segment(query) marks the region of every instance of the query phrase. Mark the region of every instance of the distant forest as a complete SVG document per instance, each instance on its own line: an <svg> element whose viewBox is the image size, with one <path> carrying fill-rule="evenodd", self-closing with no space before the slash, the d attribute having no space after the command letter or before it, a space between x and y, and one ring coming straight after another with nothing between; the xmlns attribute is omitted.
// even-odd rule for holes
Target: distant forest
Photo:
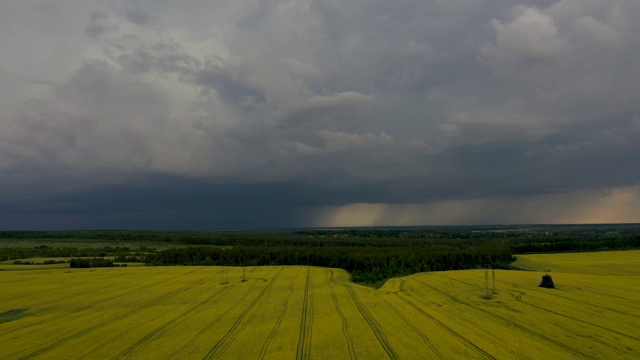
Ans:
<svg viewBox="0 0 640 360"><path fill-rule="evenodd" d="M143 262L149 265L220 265L233 266L304 265L343 268L351 273L353 281L372 284L379 283L389 278L420 272L482 268L511 268L514 254L535 253L592 251L640 248L640 225L636 224L621 225L523 226L434 227L424 228L385 228L310 229L290 231L245 232L85 231L27 232L0 232L0 261L38 257L109 257L114 262ZM15 246L24 242L42 244L35 246ZM93 261L94 267L111 262ZM73 266L81 261L75 258Z"/></svg>

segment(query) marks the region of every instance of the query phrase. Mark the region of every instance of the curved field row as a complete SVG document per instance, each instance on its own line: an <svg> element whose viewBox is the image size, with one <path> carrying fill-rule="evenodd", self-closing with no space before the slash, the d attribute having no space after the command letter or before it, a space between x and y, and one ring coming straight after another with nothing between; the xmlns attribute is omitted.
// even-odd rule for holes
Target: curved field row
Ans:
<svg viewBox="0 0 640 360"><path fill-rule="evenodd" d="M424 344L428 347L435 357L439 359L446 359L434 345L432 340L430 340L426 334L420 329L415 325L414 325L408 317L398 310L399 309L390 302L385 300L385 303L390 311L391 311L399 318L400 318L405 325L410 327L422 340Z"/></svg>
<svg viewBox="0 0 640 360"><path fill-rule="evenodd" d="M195 282L164 294L147 305L135 308L129 311L117 315L104 322L99 323L74 333L71 335L58 340L39 349L21 357L18 359L23 360L30 359L48 352L60 346L73 339L84 336L101 328L109 322L111 322L130 317L151 307L155 303L165 301L196 285L202 282L202 280L198 280Z"/></svg>
<svg viewBox="0 0 640 360"><path fill-rule="evenodd" d="M231 342L235 339L238 333L242 329L241 325L247 316L249 314L250 314L244 326L250 322L255 314L255 312L251 313L251 312L256 305L261 304L262 299L270 290L284 269L280 269L269 283L262 290L259 294L240 315L234 322L229 330L211 349L203 359L211 359L215 357L219 357L229 346Z"/></svg>
<svg viewBox="0 0 640 360"><path fill-rule="evenodd" d="M356 356L354 350L353 344L353 340L349 331L347 320L342 311L336 296L333 290L331 293L336 311L340 317L342 324L342 330L348 345L349 359L356 359Z"/></svg>
<svg viewBox="0 0 640 360"><path fill-rule="evenodd" d="M269 347L274 337L276 336L287 313L288 309L289 298L293 295L295 290L294 285L296 279L298 275L297 271L296 274L292 276L289 284L289 288L288 295L283 301L282 311L278 317L275 324L269 334L264 341L262 345L258 359L260 360L264 359L267 353Z"/></svg>
<svg viewBox="0 0 640 360"><path fill-rule="evenodd" d="M391 346L385 334L381 329L379 324L363 304L362 302L355 293L355 291L351 287L347 288L347 289L352 300L358 309L359 313L365 320L373 332L387 354L390 359L400 359L395 351Z"/></svg>
<svg viewBox="0 0 640 360"><path fill-rule="evenodd" d="M488 324L465 319L466 316L461 316L460 307L461 303L456 296L446 296L455 303L456 313L448 312L445 308L423 300L422 298L432 298L432 296L428 296L416 289L405 287L406 291L400 293L407 298L411 298L429 312L431 318L436 320L440 326L447 324L448 329L445 329L459 339L464 338L462 341L470 349L477 353L480 357L487 358L499 358L507 356L519 359L535 359L536 357L522 350L521 346L514 346L500 337L492 334L486 330ZM456 332L455 328L464 330L465 336ZM490 353L481 349L492 349Z"/></svg>
<svg viewBox="0 0 640 360"><path fill-rule="evenodd" d="M183 319L192 313L198 310L203 306L208 304L223 293L224 291L229 289L229 287L224 287L214 292L203 301L196 306L186 310L146 335L131 346L118 354L115 358L131 357L143 350L143 346L151 340L162 335L163 332L176 322ZM91 353L95 353L99 349L94 349Z"/></svg>
<svg viewBox="0 0 640 360"><path fill-rule="evenodd" d="M513 286L518 284L512 284L512 289L507 288L507 292L511 294L515 300L527 306L535 308L539 311L544 312L569 319L573 323L580 323L592 327L598 328L632 340L640 341L640 338L632 335L636 320L632 320L627 331L621 331L596 323L600 321L604 310L623 315L623 317L619 317L614 314L609 314L608 317L616 320L617 326L623 325L619 322L625 323L629 320L624 317L640 318L638 315L628 311L622 311L609 306L598 303L596 298L590 297L590 301L596 302L593 304L564 296L558 291L550 291L546 289L535 288L529 291L530 295L523 301L523 297L528 294L520 290L513 290ZM459 278L452 278L442 274L441 276L468 286L480 288L479 286ZM541 306L533 303L537 295L544 293L545 298L545 304L550 306ZM582 307L580 316L571 316L566 314L571 312L576 307ZM595 308L597 312L591 312L583 307ZM588 314L592 321L583 320ZM562 310L563 312L552 310L554 309Z"/></svg>
<svg viewBox="0 0 640 360"><path fill-rule="evenodd" d="M47 299L41 299L40 296L44 290L53 295L58 294L68 293L69 288L73 288L76 296L98 291L112 292L108 289L97 289L90 283L93 281L99 281L108 279L111 275L110 273L101 273L95 274L90 272L80 271L75 271L67 268L63 271L39 271L35 270L27 272L22 272L13 279L6 279L2 285L16 289L11 293L0 294L0 303L12 301L26 302L36 305L40 302L47 302ZM40 277L40 281L33 281L33 274L47 275ZM134 280L124 282L123 285L133 284ZM79 290L82 288L87 288L87 290ZM29 278L29 282L24 280Z"/></svg>
<svg viewBox="0 0 640 360"><path fill-rule="evenodd" d="M476 311L488 317L496 319L500 322L517 329L522 332L528 334L545 342L551 346L555 346L569 353L578 357L596 360L598 358L568 345L557 340L538 331L534 330L522 325L517 322L507 318L494 312L489 311L474 304L463 301L456 298L454 301L471 308ZM435 291L447 296L443 291L425 283L420 281L419 282L423 285L428 287Z"/></svg>
<svg viewBox="0 0 640 360"><path fill-rule="evenodd" d="M114 292L113 289L99 289L91 288L87 290L73 293L73 297L83 297L91 293L93 301L89 302L84 305L75 308L75 313L80 313L95 308L101 303L106 302L126 296L128 291L124 289L120 292ZM59 314L48 317L38 321L26 323L20 326L13 328L13 332L34 327L39 327L39 330L44 329L49 325L55 327L56 321L69 320L70 315L67 313L59 313ZM55 302L45 299L39 302L26 302L33 306L38 307L38 305L45 304L46 306L40 308L39 312L45 313L49 312L51 308L56 308L57 303L64 303L69 301L66 297L62 296ZM158 285L167 281L162 279L157 281L149 283L139 289L140 292ZM59 293L66 295L68 294L68 290L64 290ZM108 295L101 298L100 295ZM55 295L57 292L51 295Z"/></svg>
<svg viewBox="0 0 640 360"><path fill-rule="evenodd" d="M170 354L165 358L170 359L180 357L188 350L189 350L196 341L200 340L200 338L212 328L220 323L227 313L234 310L242 304L249 294L253 292L253 287L247 287L245 291L239 296L234 296L236 302L225 309L226 311L219 314L213 321L209 322L201 329L197 333L193 334L189 341L178 347L174 348Z"/></svg>
<svg viewBox="0 0 640 360"><path fill-rule="evenodd" d="M146 335L131 345L125 348L116 356L111 358L120 358L128 355L134 351L139 351L138 346L148 341L153 338L154 334L167 329L171 325L181 319L173 314L161 314L157 317L153 316L147 316L141 317L137 324L139 330L137 334L144 334L147 330L149 335ZM107 348L112 347L123 339L128 339L133 338L129 332L114 333L116 334L109 333L109 336L105 336L103 342L86 352L85 356L89 358L91 354L103 352ZM187 290L182 293L189 296L187 301L195 303L201 296L202 294ZM188 309L183 314L188 315L188 313L198 310L200 304ZM155 323L159 321L162 323L156 327ZM106 325L104 330L108 329L111 325Z"/></svg>
<svg viewBox="0 0 640 360"><path fill-rule="evenodd" d="M286 298L283 303L283 308L281 313L278 317L276 324L265 340L258 356L260 360L264 359L269 345L271 341L276 334L281 324L283 319L286 314L288 306L288 302Z"/></svg>
<svg viewBox="0 0 640 360"><path fill-rule="evenodd" d="M418 305L409 299L407 294L403 294L399 296L401 300L408 304L416 310L422 315L429 320L454 337L462 343L466 348L470 349L478 354L481 358L490 359L497 359L486 351L470 341L443 322L439 320L434 316Z"/></svg>

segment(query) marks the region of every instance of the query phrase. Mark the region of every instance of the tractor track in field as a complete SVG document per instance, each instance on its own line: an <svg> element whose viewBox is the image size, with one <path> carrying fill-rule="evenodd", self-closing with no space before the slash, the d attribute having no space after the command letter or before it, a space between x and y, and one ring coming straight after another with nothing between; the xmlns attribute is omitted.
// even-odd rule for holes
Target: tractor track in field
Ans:
<svg viewBox="0 0 640 360"><path fill-rule="evenodd" d="M622 276L635 275L639 275L637 271L633 271L620 269L605 267L607 266L597 265L590 265L590 267L594 268L598 268L607 270L611 271L616 272L628 273L628 275L624 275ZM619 274L613 274L614 276L617 275L621 275ZM593 275L597 275L599 274L595 274Z"/></svg>
<svg viewBox="0 0 640 360"><path fill-rule="evenodd" d="M295 291L294 283L298 276L300 272L300 270L297 270L294 277L292 277L292 278L289 285L289 296L293 295L293 294Z"/></svg>
<svg viewBox="0 0 640 360"><path fill-rule="evenodd" d="M526 292L518 290L507 290L507 291L513 299L517 302L522 302L522 297L526 295Z"/></svg>
<svg viewBox="0 0 640 360"><path fill-rule="evenodd" d="M563 330L567 333L580 337L599 344L612 350L620 354L627 355L631 355L627 353L632 349L625 345L621 345L626 348L627 352L613 345L609 342L600 339L596 337L591 335L587 335L576 333L574 329L564 325L556 324L554 325Z"/></svg>
<svg viewBox="0 0 640 360"><path fill-rule="evenodd" d="M161 296L154 301L144 306L125 312L100 323L89 327L73 334L65 337L51 344L18 359L23 360L30 359L36 356L44 354L57 348L67 342L85 335L106 325L143 311L149 308L154 304L158 302L164 301L173 297L185 290L200 283L203 280L199 280L191 284L179 288Z"/></svg>
<svg viewBox="0 0 640 360"><path fill-rule="evenodd" d="M18 300L34 296L41 296L44 294L52 294L68 292L68 288L62 287L57 287L53 289L52 288L53 292L48 292L45 290L35 291L27 293L18 294L0 299L0 304L6 302ZM78 293L80 295L84 295L93 291L90 289L85 291Z"/></svg>
<svg viewBox="0 0 640 360"><path fill-rule="evenodd" d="M390 345L386 336L380 327L380 326L357 296L354 290L350 287L344 287L348 292L351 298L359 312L371 329L380 344L391 360L398 360L400 359L394 349Z"/></svg>
<svg viewBox="0 0 640 360"><path fill-rule="evenodd" d="M350 357L350 359L355 360L356 358L353 342L352 338L349 332L348 322L341 309L335 293L331 288L332 284L340 285L335 280L335 275L333 269L328 269L328 277L326 281L327 286L330 290L336 311L341 319L343 335L344 335L347 342L347 346Z"/></svg>
<svg viewBox="0 0 640 360"><path fill-rule="evenodd" d="M627 302L636 304L640 305L640 301L639 300L631 299L624 297L606 293L596 291L589 289L587 291L600 295L614 298L626 301Z"/></svg>
<svg viewBox="0 0 640 360"><path fill-rule="evenodd" d="M313 314L313 294L309 295L309 291L311 287L310 268L308 268L306 277L301 319L299 333L299 339L296 354L296 359L309 359L311 351L312 330Z"/></svg>
<svg viewBox="0 0 640 360"><path fill-rule="evenodd" d="M330 281L334 283L339 284L335 279L335 274L333 269L329 269L330 273L330 276L329 281Z"/></svg>
<svg viewBox="0 0 640 360"><path fill-rule="evenodd" d="M328 271L324 273L327 275L325 281L327 284L328 287L329 283L333 282L333 270L329 269L327 269Z"/></svg>
<svg viewBox="0 0 640 360"><path fill-rule="evenodd" d="M588 306L597 310L605 310L627 316L636 318L640 318L638 315L630 313L615 309L605 306L588 303L582 302L572 298L563 296L549 292L550 293L544 294L552 297L559 298L575 303L576 303L580 306ZM516 300L524 303L530 306L536 306L530 303L522 301L522 296L526 295L526 293L522 291L516 290L507 290L510 294ZM595 326L600 326L596 325L588 323ZM556 304L558 303L552 302L550 302ZM577 319L579 321L583 321L578 319ZM635 340L640 340L639 338Z"/></svg>
<svg viewBox="0 0 640 360"><path fill-rule="evenodd" d="M331 289L331 293L336 310L341 319L342 325L342 330L347 342L348 352L349 350L350 359L356 359L356 357L353 345L353 341L349 333L348 323L346 318L342 312L340 307L335 293Z"/></svg>
<svg viewBox="0 0 640 360"><path fill-rule="evenodd" d="M41 294L44 292L42 291L36 291L38 290L31 292L27 293L17 294L12 296L0 298L0 304L6 302L17 300L21 299L22 298L28 297Z"/></svg>
<svg viewBox="0 0 640 360"><path fill-rule="evenodd" d="M341 319L342 325L342 330L346 340L349 353L350 359L354 360L358 357L356 357L352 338L349 332L349 329L347 319L344 315L339 305L339 302L335 293L331 288L331 283L342 286L344 286L335 281L335 275L333 269L329 269L329 276L327 280L327 286L329 287L336 310L338 314Z"/></svg>
<svg viewBox="0 0 640 360"><path fill-rule="evenodd" d="M121 338L126 335L125 331L117 333L117 334L106 341L100 344L87 353L90 354L96 353L107 346L111 344L115 341ZM142 320L137 324L138 326L145 325L150 322L152 322L157 319L155 318L147 318L143 320ZM199 294L195 294L192 298L188 299L190 300L198 298Z"/></svg>
<svg viewBox="0 0 640 360"><path fill-rule="evenodd" d="M540 310L551 313L555 315L567 318L573 321L579 322L584 324L598 328L607 331L612 332L616 334L633 340L640 341L640 338L615 330L599 325L591 323L587 321L572 317L555 311L544 308L543 307L526 302L523 301L524 304L528 306L533 307Z"/></svg>
<svg viewBox="0 0 640 360"><path fill-rule="evenodd" d="M261 306L261 301L265 294L269 293L273 285L284 269L285 268L281 268L272 279L262 290L259 294L240 315L233 324L227 333L220 338L217 343L213 346L203 359L212 359L218 355L223 354L230 345L235 339L237 335L253 318L257 312L257 310L250 315L244 326L241 326L246 317L256 305Z"/></svg>
<svg viewBox="0 0 640 360"><path fill-rule="evenodd" d="M419 329L415 325L411 324L409 320L406 316L402 315L400 311L398 311L388 300L384 299L383 300L386 304L401 320L418 334L424 342L434 354L438 359L446 359L435 347L425 334ZM404 284L401 285L404 286Z"/></svg>
<svg viewBox="0 0 640 360"><path fill-rule="evenodd" d="M556 315L567 318L573 321L581 323L601 329L607 331L609 331L621 336L638 341L640 341L640 338L615 330L596 324L577 318L566 315L531 303L523 300L521 295L519 300L517 299L518 295L516 295L516 301L531 307ZM441 275L451 280L457 281L467 285L472 286L478 287L477 285L453 278L448 277ZM421 283L432 288L441 293L443 293L442 291L420 281L416 280ZM555 296L569 300L573 300L572 299L556 295L557 294L548 294L554 296ZM471 306L478 307L468 303L464 303ZM612 310L606 307L602 307L603 309ZM584 305L584 303L577 302L581 305ZM527 294L523 292L523 294Z"/></svg>
<svg viewBox="0 0 640 360"><path fill-rule="evenodd" d="M213 321L208 324L195 335L186 343L179 348L174 351L165 358L170 359L183 352L188 348L203 334L210 329L215 325L228 313L234 308L244 301L253 288L254 287L248 287L246 291L242 295L239 300L232 305L227 311L217 316Z"/></svg>
<svg viewBox="0 0 640 360"><path fill-rule="evenodd" d="M469 331L473 332L477 336L489 342L494 344L498 347L511 354L516 358L521 359L533 359L532 357L515 350L504 345L504 343L493 338L488 336L487 335L472 328L469 328ZM451 318L451 316L440 309L423 301L417 300L419 302L431 309L435 312L439 313L449 318L458 325L465 326L459 322ZM449 298L456 303L460 303L457 297L451 296ZM413 290L419 294L424 295L421 291L415 289ZM409 297L414 297L407 293L405 295ZM413 279L417 282L421 282L420 281Z"/></svg>
<svg viewBox="0 0 640 360"><path fill-rule="evenodd" d="M466 347L474 351L486 359L491 359L495 360L496 358L472 342L468 340L463 336L430 314L410 300L409 301L409 297L413 297L406 293L395 295L400 299L408 304L424 316L444 330L455 338L462 342Z"/></svg>
<svg viewBox="0 0 640 360"><path fill-rule="evenodd" d="M48 318L35 322L24 324L11 329L13 332L38 325L43 323L62 318L68 318L69 314L63 313L56 316ZM122 297L124 293L117 293L119 294L102 299L98 299L94 302L85 306L74 309L74 313L76 313L90 309L94 307L98 304L107 301ZM138 291L143 290L161 283L167 280L159 280L159 281L149 284L137 290ZM55 322L53 324L45 328L58 326ZM110 292L106 291L101 294Z"/></svg>
<svg viewBox="0 0 640 360"><path fill-rule="evenodd" d="M52 292L48 292L45 290L35 291L30 293L24 294L18 294L11 297L0 299L0 303L11 301L33 296L35 295L39 297L43 297L43 294L50 295L61 293L65 294L69 292L69 288L73 288L75 284L65 284L61 283L59 287L54 288ZM91 293L95 293L102 294L110 292L109 288L105 291L99 292L96 291L96 287L79 292L75 292L73 296L78 296L85 295ZM123 283L118 284L118 286L126 286L135 282L135 280L131 280ZM43 303L48 303L48 301L43 301L35 305Z"/></svg>
<svg viewBox="0 0 640 360"><path fill-rule="evenodd" d="M630 313L615 309L606 306L587 303L581 302L575 299L557 294L558 293L549 292L544 295L546 295L567 300L572 302L577 303L581 306L585 306L584 305L600 310L604 309L613 312L626 316L634 317L636 318L640 318L640 316L635 314ZM511 284L503 281L498 281L505 284Z"/></svg>
<svg viewBox="0 0 640 360"><path fill-rule="evenodd" d="M404 293L406 292L404 287L407 280L408 279L404 279L400 281L399 287L397 291L390 292L395 295L396 295L400 293Z"/></svg>
<svg viewBox="0 0 640 360"><path fill-rule="evenodd" d="M270 332L263 344L258 358L260 360L264 359L267 350L269 345L273 338L276 334L284 318L288 308L288 299L283 300L283 309L277 320L275 325Z"/></svg>
<svg viewBox="0 0 640 360"><path fill-rule="evenodd" d="M431 320L457 339L463 342L464 345L473 350L485 358L491 359L495 359L495 357L464 337L453 329L422 309L407 298L414 298L414 295L409 294L405 286L406 281L402 281L401 286L401 292L402 296L395 294L400 298L409 304L423 315ZM522 359L531 359L531 357L516 351L501 344L479 332L471 329L477 336L497 345L513 355L517 358ZM441 310L421 301L420 302L426 306L439 313L443 313ZM458 303L458 297L447 295L453 302ZM423 293L418 291L419 295ZM412 279L418 282L418 280Z"/></svg>
<svg viewBox="0 0 640 360"><path fill-rule="evenodd" d="M468 306L484 314L488 317L495 319L534 337L544 341L577 357L595 360L598 358L577 349L571 347L550 337L528 328L512 320L500 315L491 312L473 304L460 300L456 300L461 304ZM416 281L429 288L445 296L449 296L447 293L430 285L416 279ZM470 285L470 284L460 280L442 275L439 275L445 278Z"/></svg>
<svg viewBox="0 0 640 360"><path fill-rule="evenodd" d="M283 320L288 308L288 299L283 300L283 310L278 318L274 327L263 344L259 357L259 359L264 359L267 350L270 343L277 332ZM294 275L291 279L289 286L289 297L291 297L295 290L294 284L295 280L298 276L300 271L298 269Z"/></svg>
<svg viewBox="0 0 640 360"><path fill-rule="evenodd" d="M114 359L129 357L134 355L143 349L143 345L149 341L161 335L173 324L200 309L211 302L225 291L231 289L233 285L226 287L222 287L219 291L215 292L206 299L198 304L197 306L191 308L177 316L166 322L146 335L128 348L124 350L113 358Z"/></svg>

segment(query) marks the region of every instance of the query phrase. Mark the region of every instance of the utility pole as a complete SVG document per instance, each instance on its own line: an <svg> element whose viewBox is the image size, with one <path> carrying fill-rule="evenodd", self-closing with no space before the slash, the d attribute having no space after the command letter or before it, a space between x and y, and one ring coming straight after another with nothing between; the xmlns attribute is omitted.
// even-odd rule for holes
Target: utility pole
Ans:
<svg viewBox="0 0 640 360"><path fill-rule="evenodd" d="M225 278L226 272L226 268L227 267L223 266L221 272L221 285L228 284L228 277Z"/></svg>
<svg viewBox="0 0 640 360"><path fill-rule="evenodd" d="M246 278L246 262L243 266L243 276L241 281L243 282L247 281Z"/></svg>
<svg viewBox="0 0 640 360"><path fill-rule="evenodd" d="M488 299L487 300L492 298L492 295L490 294L489 287L489 274L488 270L485 270L485 289L486 293L485 294L484 299Z"/></svg>
<svg viewBox="0 0 640 360"><path fill-rule="evenodd" d="M493 283L493 293L496 294L497 292L496 293L495 278L495 268L492 267Z"/></svg>

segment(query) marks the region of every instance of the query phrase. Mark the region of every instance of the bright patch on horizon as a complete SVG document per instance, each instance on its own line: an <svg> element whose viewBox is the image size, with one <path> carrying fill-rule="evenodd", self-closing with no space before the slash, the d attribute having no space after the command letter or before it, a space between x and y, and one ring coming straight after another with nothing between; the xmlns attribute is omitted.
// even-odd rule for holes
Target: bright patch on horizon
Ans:
<svg viewBox="0 0 640 360"><path fill-rule="evenodd" d="M358 203L320 209L316 214L313 226L331 227L374 226L460 225L489 224L577 224L600 223L640 223L640 185L599 191L580 191L573 193L523 197L443 201L426 204L378 204Z"/></svg>

